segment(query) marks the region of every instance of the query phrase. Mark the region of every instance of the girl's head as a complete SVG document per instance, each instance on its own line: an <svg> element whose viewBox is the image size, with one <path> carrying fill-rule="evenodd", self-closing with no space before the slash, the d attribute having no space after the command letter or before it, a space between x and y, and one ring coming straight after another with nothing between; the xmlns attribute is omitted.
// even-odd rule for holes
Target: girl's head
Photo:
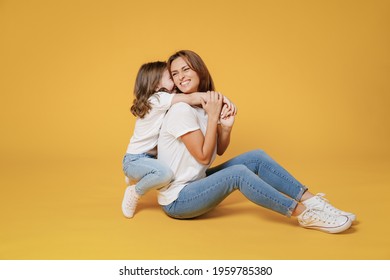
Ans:
<svg viewBox="0 0 390 280"><path fill-rule="evenodd" d="M135 99L133 100L133 104L131 108L132 114L141 118L142 118L151 110L151 106L148 100L155 92L162 91L170 92L174 89L174 84L170 76L167 66L166 62L157 61L143 64L140 68L137 75L135 83L134 92Z"/></svg>
<svg viewBox="0 0 390 280"><path fill-rule="evenodd" d="M199 55L192 51L188 50L181 50L172 55L168 60L168 68L170 72L174 82L176 86L181 92L186 93L190 93L198 91L200 92L213 91L215 90L214 84L211 76L205 64Z"/></svg>

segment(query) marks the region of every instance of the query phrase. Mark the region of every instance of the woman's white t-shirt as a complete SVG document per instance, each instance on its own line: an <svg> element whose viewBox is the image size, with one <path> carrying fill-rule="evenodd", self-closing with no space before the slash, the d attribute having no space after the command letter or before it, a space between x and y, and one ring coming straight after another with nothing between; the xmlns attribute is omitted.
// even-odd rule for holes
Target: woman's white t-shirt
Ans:
<svg viewBox="0 0 390 280"><path fill-rule="evenodd" d="M137 118L135 125L134 131L127 148L127 153L134 154L138 154L145 153L155 148L157 144L159 132L166 112L171 106L174 95L166 92L157 92L148 99L150 103L152 108L148 114L143 118Z"/></svg>
<svg viewBox="0 0 390 280"><path fill-rule="evenodd" d="M171 184L159 190L158 201L160 205L167 205L176 200L180 191L189 183L200 179L206 176L206 171L209 167L215 158L216 152L216 146L212 158L209 165L204 165L198 162L190 153L182 141L180 137L186 133L200 129L204 136L207 128L207 115L202 108L194 107L181 102L173 105L169 110L166 115L160 131L160 135L158 141L158 159L163 161L170 167L174 174L174 179Z"/></svg>

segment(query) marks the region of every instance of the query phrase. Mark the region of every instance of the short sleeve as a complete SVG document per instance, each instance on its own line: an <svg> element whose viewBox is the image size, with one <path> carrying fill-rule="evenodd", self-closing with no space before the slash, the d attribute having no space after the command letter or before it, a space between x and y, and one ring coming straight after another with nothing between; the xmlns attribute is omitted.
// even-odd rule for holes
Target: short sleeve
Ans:
<svg viewBox="0 0 390 280"><path fill-rule="evenodd" d="M173 94L170 94L166 92L158 92L151 96L149 100L151 103L153 107L153 109L167 111L170 107L172 103L172 100L174 96Z"/></svg>
<svg viewBox="0 0 390 280"><path fill-rule="evenodd" d="M166 122L167 131L176 138L178 138L187 133L193 131L200 129L199 121L198 120L197 115L194 109L186 103L180 102L173 105L168 112L165 118L164 122Z"/></svg>

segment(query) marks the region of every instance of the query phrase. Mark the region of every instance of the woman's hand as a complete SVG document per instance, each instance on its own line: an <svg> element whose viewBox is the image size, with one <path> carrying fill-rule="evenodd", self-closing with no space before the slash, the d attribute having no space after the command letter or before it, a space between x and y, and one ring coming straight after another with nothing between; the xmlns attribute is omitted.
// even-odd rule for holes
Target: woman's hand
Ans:
<svg viewBox="0 0 390 280"><path fill-rule="evenodd" d="M206 101L202 100L201 99L203 109L205 110L207 114L209 119L212 120L218 121L219 120L222 107L223 97L220 93L212 91L207 91Z"/></svg>
<svg viewBox="0 0 390 280"><path fill-rule="evenodd" d="M224 118L221 117L219 120L222 127L225 128L223 127L227 128L231 128L233 125L235 120L235 116L233 115L229 115L231 116L228 116Z"/></svg>
<svg viewBox="0 0 390 280"><path fill-rule="evenodd" d="M217 130L218 134L217 143L217 154L222 156L227 149L229 145L230 141L231 133L235 118L235 114L232 114L225 117L221 116L219 120L219 124ZM237 111L233 109L234 113L235 112Z"/></svg>
<svg viewBox="0 0 390 280"><path fill-rule="evenodd" d="M229 100L226 96L223 96L223 105L221 113L221 118L224 118L228 116L235 116L237 113L237 108L234 104L234 103Z"/></svg>

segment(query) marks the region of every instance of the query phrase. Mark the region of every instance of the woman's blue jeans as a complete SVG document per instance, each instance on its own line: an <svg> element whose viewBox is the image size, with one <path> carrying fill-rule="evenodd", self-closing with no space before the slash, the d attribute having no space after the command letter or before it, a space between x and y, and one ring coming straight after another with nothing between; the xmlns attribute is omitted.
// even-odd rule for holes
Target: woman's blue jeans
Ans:
<svg viewBox="0 0 390 280"><path fill-rule="evenodd" d="M207 177L188 184L181 191L178 198L170 204L163 207L164 211L170 216L174 218L183 219L193 218L201 215L213 209L231 193L237 189L242 192L245 197L256 204L290 217L300 199L307 188L299 182L282 167L264 152L260 150L254 150L238 156L220 165L207 170Z"/></svg>
<svg viewBox="0 0 390 280"><path fill-rule="evenodd" d="M169 167L164 163L153 156L149 154L145 153L141 154L128 154L128 153L124 156L123 163L123 170L125 174L129 179L133 181L137 181L135 188L137 194L142 195L151 190L160 188L170 183L173 178L173 173Z"/></svg>

